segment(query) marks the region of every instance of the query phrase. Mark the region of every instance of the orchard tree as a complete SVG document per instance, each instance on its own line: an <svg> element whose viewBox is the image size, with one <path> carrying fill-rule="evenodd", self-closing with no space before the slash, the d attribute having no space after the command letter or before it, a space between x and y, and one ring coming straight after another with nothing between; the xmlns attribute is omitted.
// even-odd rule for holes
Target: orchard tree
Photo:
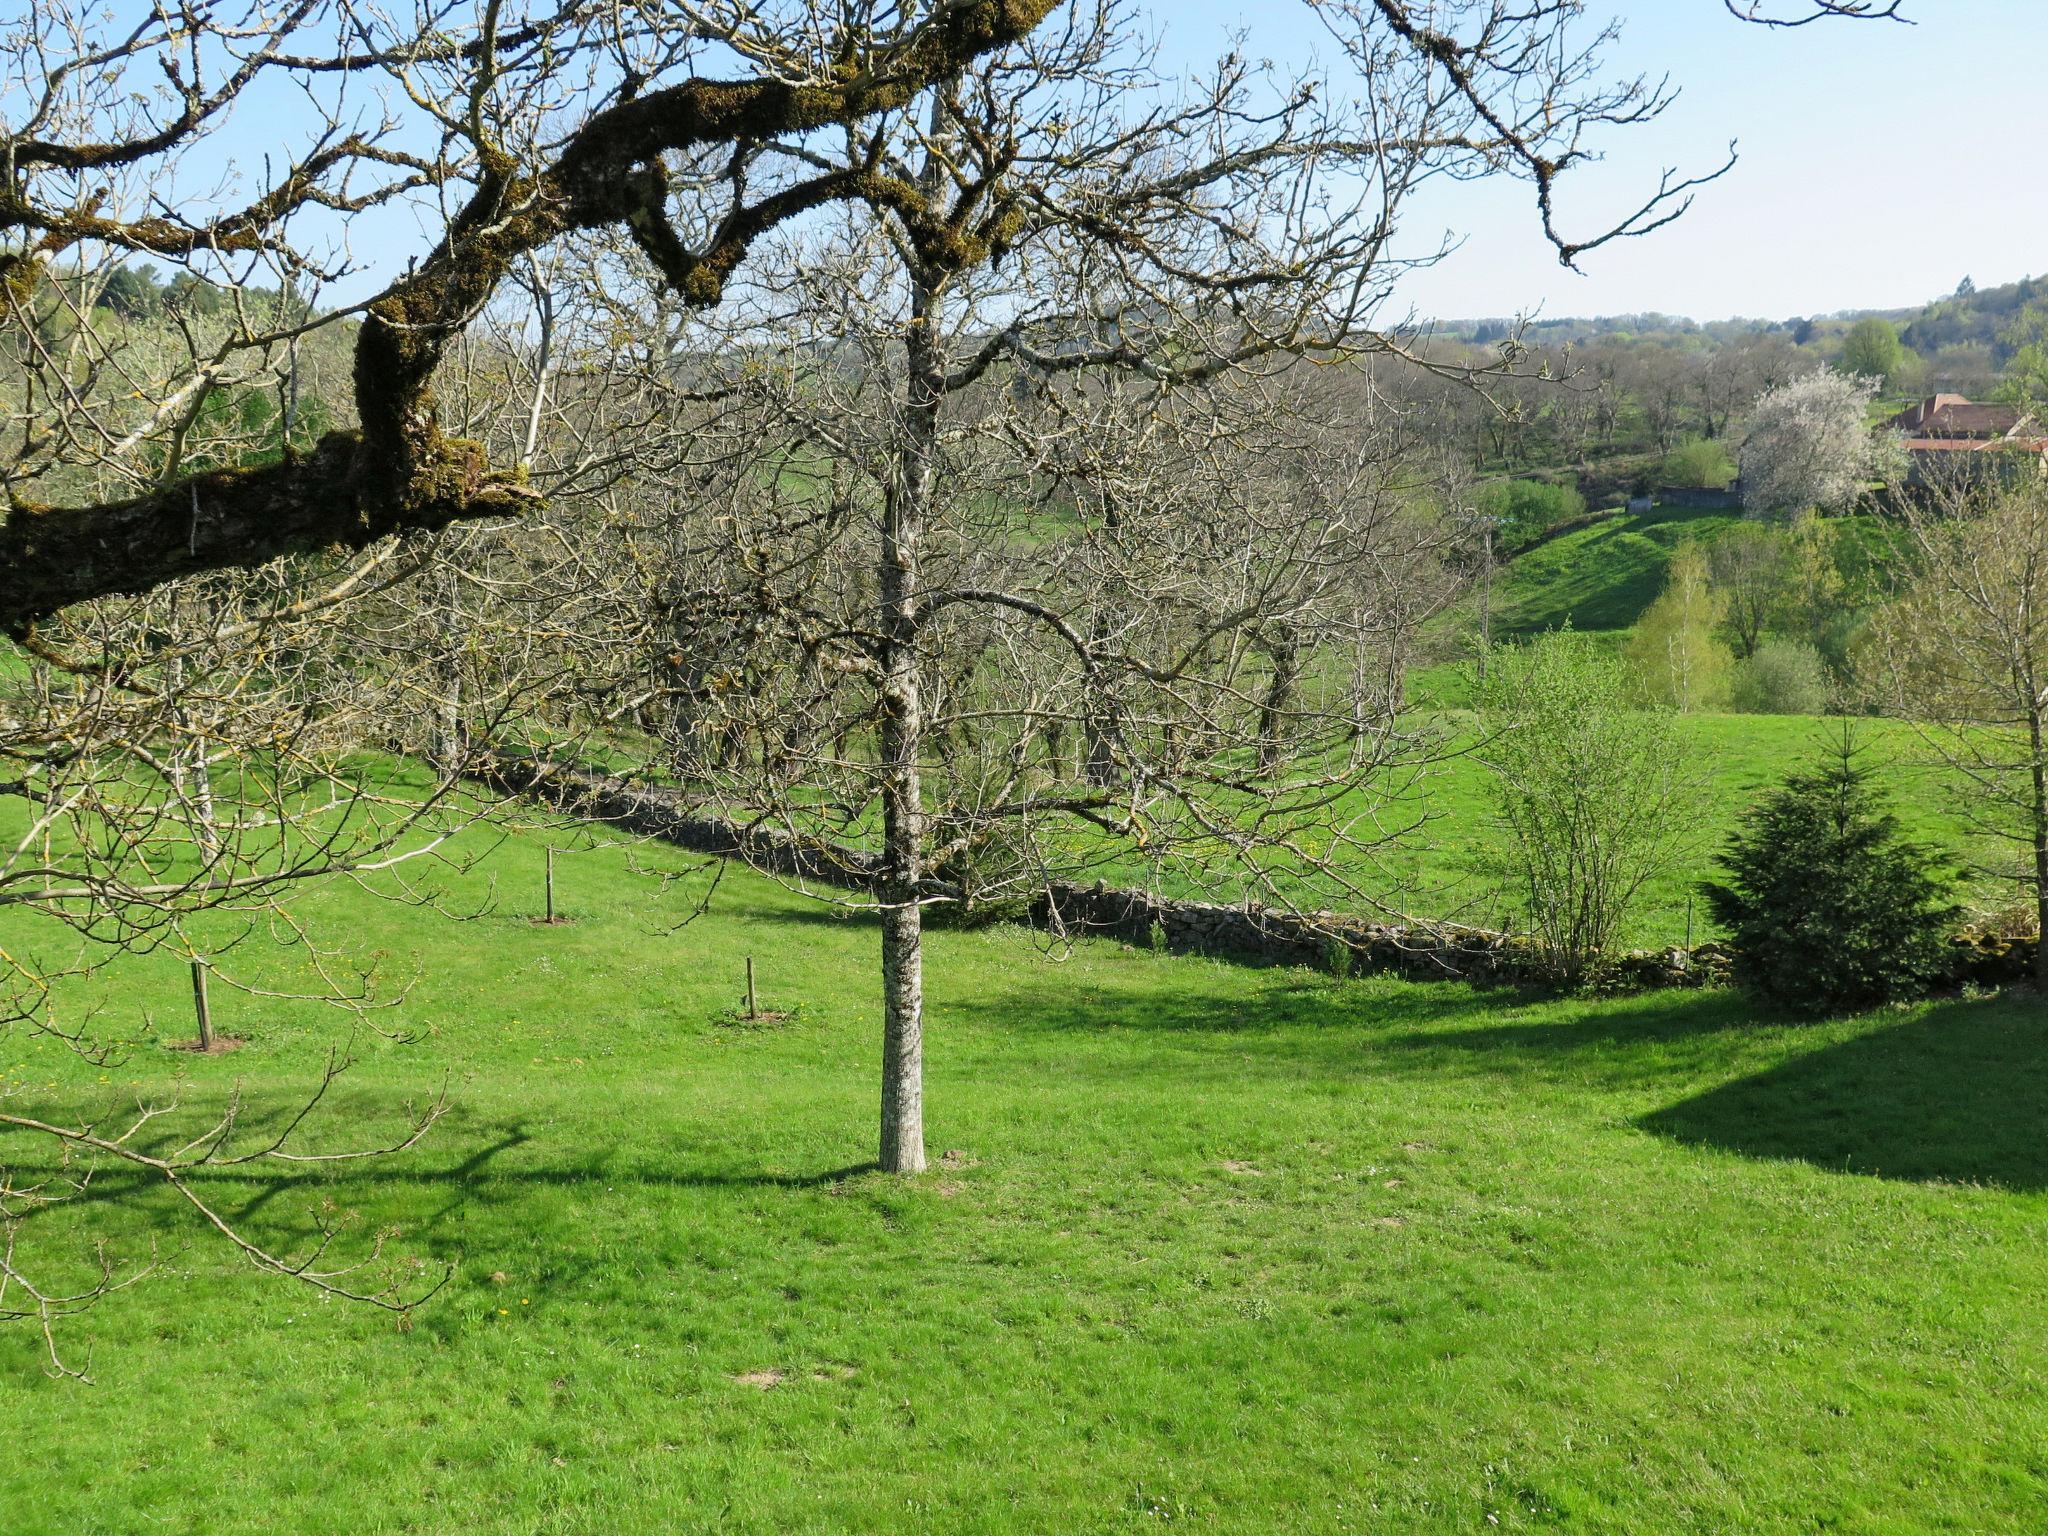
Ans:
<svg viewBox="0 0 2048 1536"><path fill-rule="evenodd" d="M1852 505L1872 478L1886 472L1896 459L1896 440L1878 435L1867 424L1869 405L1876 395L1877 384L1823 368L1763 394L1754 407L1740 459L1745 506L1753 513L1794 511L1809 507L1836 512Z"/></svg>
<svg viewBox="0 0 2048 1536"><path fill-rule="evenodd" d="M1284 899L1283 865L1308 884L1366 825L1335 810L1411 752L1396 725L1400 672L1419 621L1448 595L1426 525L1394 493L1400 463L1377 434L1351 450L1317 412L1315 361L1433 366L1373 317L1407 263L1388 249L1406 189L1433 171L1506 162L1545 188L1571 143L1533 102L1502 118L1510 84L1533 64L1529 17L1475 5L1462 38L1424 31L1397 9L1333 7L1326 12L1383 113L1371 136L1324 104L1342 97L1330 83L1282 79L1232 56L1192 90L1160 80L1117 7L1073 6L1065 28L998 56L972 85L941 86L838 137L759 146L749 184L765 199L835 187L845 212L762 238L763 261L728 285L725 309L684 342L710 398L751 403L735 461L762 467L720 481L731 504L707 520L691 494L651 537L672 551L672 587L657 603L688 728L678 766L748 819L769 816L802 834L842 807L845 833L876 827L884 1008L881 1165L892 1172L923 1167L923 913L956 898L963 868L988 890L1044 879L1068 845L1044 829L1066 818L1157 859L1192 846ZM1574 52L1540 65L1557 101L1577 93L1585 125L1639 110L1637 86L1585 91L1590 56ZM1648 227L1683 189L1672 183L1628 227ZM659 251L643 251L651 282L680 285Z"/></svg>

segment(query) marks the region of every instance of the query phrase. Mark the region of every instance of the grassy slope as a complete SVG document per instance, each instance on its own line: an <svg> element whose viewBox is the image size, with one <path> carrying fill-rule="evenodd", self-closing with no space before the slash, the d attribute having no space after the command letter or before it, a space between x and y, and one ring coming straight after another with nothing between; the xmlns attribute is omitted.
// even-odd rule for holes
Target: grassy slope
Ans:
<svg viewBox="0 0 2048 1536"><path fill-rule="evenodd" d="M1517 558L1502 574L1497 588L1496 631L1503 638L1527 637L1569 624L1619 645L1662 589L1671 553L1686 540L1712 539L1739 520L1739 514L1660 507L1645 515L1619 515L1552 540ZM1630 916L1625 937L1634 944L1678 943L1686 933L1688 898L1743 811L1795 766L1822 748L1839 724L1804 716L1701 715L1688 720L1706 783L1706 811L1696 827L1696 856L1682 869L1650 882ZM1487 772L1475 760L1458 758L1432 777L1419 801L1433 820L1421 845L1399 851L1390 861L1389 890L1411 880L1418 889L1404 898L1415 911L1441 913L1475 901L1484 917L1497 905L1486 871L1494 835L1487 824ZM1912 732L1892 722L1867 721L1858 726L1896 795L1896 810L1913 835L1959 852L1972 844L1970 832L1951 811L1935 774L1921 766ZM1472 690L1467 666L1447 665L1423 670L1411 681L1415 697L1454 710L1470 706ZM1868 567L1882 559L1883 526L1861 516L1841 522L1852 582L1862 586ZM1695 903L1693 931L1697 938L1716 931ZM2002 899L2010 890L1974 890L1984 900Z"/></svg>
<svg viewBox="0 0 2048 1536"><path fill-rule="evenodd" d="M1632 627L1660 593L1671 553L1682 541L1711 537L1740 519L1736 513L1659 508L1648 514L1607 519L1547 542L1516 559L1504 572L1497 590L1496 633L1504 639L1535 634L1570 623L1580 630L1614 630Z"/></svg>
<svg viewBox="0 0 2048 1536"><path fill-rule="evenodd" d="M1689 901L1693 936L1698 940L1718 933L1696 895L1699 880L1713 873L1712 860L1744 813L1793 768L1823 752L1840 723L1799 716L1703 715L1685 721L1703 783L1703 811L1689 830L1689 853L1679 866L1648 881L1630 912L1623 937L1626 944L1650 946L1678 943L1686 937ZM1453 912L1476 901L1480 918L1491 922L1498 916L1489 869L1498 838L1488 816L1489 774L1475 757L1453 757L1425 782L1418 802L1431 818L1418 838L1389 858L1390 885L1415 881L1411 909L1431 913ZM1909 729L1892 722L1859 722L1860 736L1893 792L1895 810L1912 836L1950 851L1974 846L1972 833L1953 813L1933 771L1915 765L1915 741ZM1961 883L1986 903L2010 895L2010 886L1997 890L1965 880Z"/></svg>
<svg viewBox="0 0 2048 1536"><path fill-rule="evenodd" d="M0 1331L1 1530L122 1533L1129 1531L1176 1518L1215 1531L1968 1531L2025 1529L2048 1500L2045 1286L2048 1282L2048 1076L2036 1003L1957 1003L1799 1031L1757 1022L1732 995L1555 1004L1469 990L1244 970L1091 944L1057 965L1013 929L932 938L932 1150L962 1155L908 1184L856 1172L872 1147L875 933L748 877L731 877L715 915L685 929L616 851L569 856L562 877L576 927L533 927L539 849L519 840L490 865L519 902L465 927L336 891L314 907L423 973L406 1013L430 1038L374 1056L334 1107L363 1134L402 1096L450 1072L459 1110L418 1154L332 1177L223 1183L264 1234L294 1231L324 1195L460 1271L412 1331L244 1272L159 1202L166 1271L88 1319L98 1387L40 1381L29 1335ZM48 1046L14 1046L10 1075L83 1101L189 1072L188 1099L213 1102L238 1078L268 1108L315 1063L322 1027L270 1004L223 1004L252 1045L230 1059L189 1061L146 1044L105 1085ZM103 996L113 1019L178 1010L183 976L155 960L132 965ZM806 1006L793 1026L749 1034L716 1026L751 952L770 1002ZM145 1237L142 1217L102 1202L95 1215ZM735 1378L782 1371L772 1391Z"/></svg>

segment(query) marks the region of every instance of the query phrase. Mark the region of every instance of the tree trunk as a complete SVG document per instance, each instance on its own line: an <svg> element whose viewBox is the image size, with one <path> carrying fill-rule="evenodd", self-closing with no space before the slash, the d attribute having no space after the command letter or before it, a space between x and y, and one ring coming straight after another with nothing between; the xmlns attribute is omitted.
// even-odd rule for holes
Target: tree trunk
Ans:
<svg viewBox="0 0 2048 1536"><path fill-rule="evenodd" d="M2037 926L2035 978L2042 991L2048 991L2048 726L2044 726L2043 712L2037 703L2030 711L2029 722L2032 751L2033 845Z"/></svg>
<svg viewBox="0 0 2048 1536"><path fill-rule="evenodd" d="M878 570L881 684L880 763L884 817L883 936L884 1032L879 1162L885 1173L914 1173L926 1168L922 1108L922 974L920 880L922 874L923 828L920 764L923 724L918 668L918 548L936 486L940 403L944 388L943 358L934 322L938 295L928 277L915 276L911 320L905 339L907 371L898 473L885 508Z"/></svg>
<svg viewBox="0 0 2048 1536"><path fill-rule="evenodd" d="M431 701L432 735L428 750L433 764L446 775L460 772L468 756L468 746L460 652L463 634L458 581L450 569L437 572L434 589L435 606L431 622L434 652L430 672L433 689Z"/></svg>
<svg viewBox="0 0 2048 1536"><path fill-rule="evenodd" d="M1115 703L1092 684L1088 690L1087 712L1082 722L1082 772L1086 783L1094 789L1112 788L1119 781L1115 752L1115 731L1112 722ZM1098 611L1091 626L1090 644L1099 653L1109 637L1108 616ZM1113 538L1120 527L1120 505L1111 497L1104 507L1104 528Z"/></svg>
<svg viewBox="0 0 2048 1536"><path fill-rule="evenodd" d="M1286 719L1302 669L1301 645L1298 638L1289 638L1271 651L1272 672L1259 712L1257 757L1259 772L1267 776L1277 771L1283 754Z"/></svg>

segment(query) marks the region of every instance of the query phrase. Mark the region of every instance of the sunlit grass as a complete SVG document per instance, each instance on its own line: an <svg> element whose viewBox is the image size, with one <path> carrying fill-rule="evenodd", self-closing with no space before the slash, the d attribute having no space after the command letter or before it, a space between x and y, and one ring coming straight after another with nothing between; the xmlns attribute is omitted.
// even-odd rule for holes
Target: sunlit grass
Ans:
<svg viewBox="0 0 2048 1536"><path fill-rule="evenodd" d="M131 1255L160 1240L163 1271L76 1325L99 1385L45 1382L27 1333L0 1332L1 1530L19 1532L1125 1531L1174 1520L1212 1531L2026 1530L2042 1508L2048 1256L2048 1082L2037 1002L1954 1003L1800 1030L1757 1019L1731 994L1584 1003L1173 959L1099 942L1053 957L1013 927L930 937L930 1175L902 1182L865 1172L875 1134L876 930L748 876L728 876L711 916L675 930L699 890L628 874L621 850L567 853L557 866L571 927L538 927L540 847L516 839L460 884L473 907L494 877L497 907L466 925L336 888L303 910L419 980L398 1016L421 1042L373 1049L316 1133L324 1145L370 1134L447 1075L457 1108L420 1152L330 1176L216 1185L259 1235L283 1241L323 1198L401 1231L400 1245L456 1272L411 1330L248 1272L156 1195L108 1182L91 1208L30 1224L35 1253L74 1253L90 1229ZM221 1024L250 1043L230 1058L192 1060L144 1040L112 1070L15 1038L3 1064L41 1105L94 1104L186 1076L189 1099L214 1103L239 1079L258 1107L281 1107L314 1069L332 1026L299 1008L226 999ZM167 958L137 961L92 990L108 1025L176 1012L185 977ZM751 953L768 1006L802 1010L784 1029L725 1028ZM253 976L286 979L294 957L250 950Z"/></svg>

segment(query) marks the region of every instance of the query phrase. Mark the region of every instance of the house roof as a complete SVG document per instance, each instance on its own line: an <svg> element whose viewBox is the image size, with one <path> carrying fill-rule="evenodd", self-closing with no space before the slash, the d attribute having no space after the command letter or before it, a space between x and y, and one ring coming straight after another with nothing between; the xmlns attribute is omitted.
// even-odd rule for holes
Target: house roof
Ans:
<svg viewBox="0 0 2048 1536"><path fill-rule="evenodd" d="M1904 445L1907 451L1916 453L1947 452L2025 451L2035 453L2048 453L2048 439L2015 437L1979 438L1955 437L1921 437L1906 439Z"/></svg>
<svg viewBox="0 0 2048 1536"><path fill-rule="evenodd" d="M2026 419L2020 407L2007 404L1977 404L1962 396L1937 394L1894 416L1892 426L1921 438L2004 438L2016 432Z"/></svg>

